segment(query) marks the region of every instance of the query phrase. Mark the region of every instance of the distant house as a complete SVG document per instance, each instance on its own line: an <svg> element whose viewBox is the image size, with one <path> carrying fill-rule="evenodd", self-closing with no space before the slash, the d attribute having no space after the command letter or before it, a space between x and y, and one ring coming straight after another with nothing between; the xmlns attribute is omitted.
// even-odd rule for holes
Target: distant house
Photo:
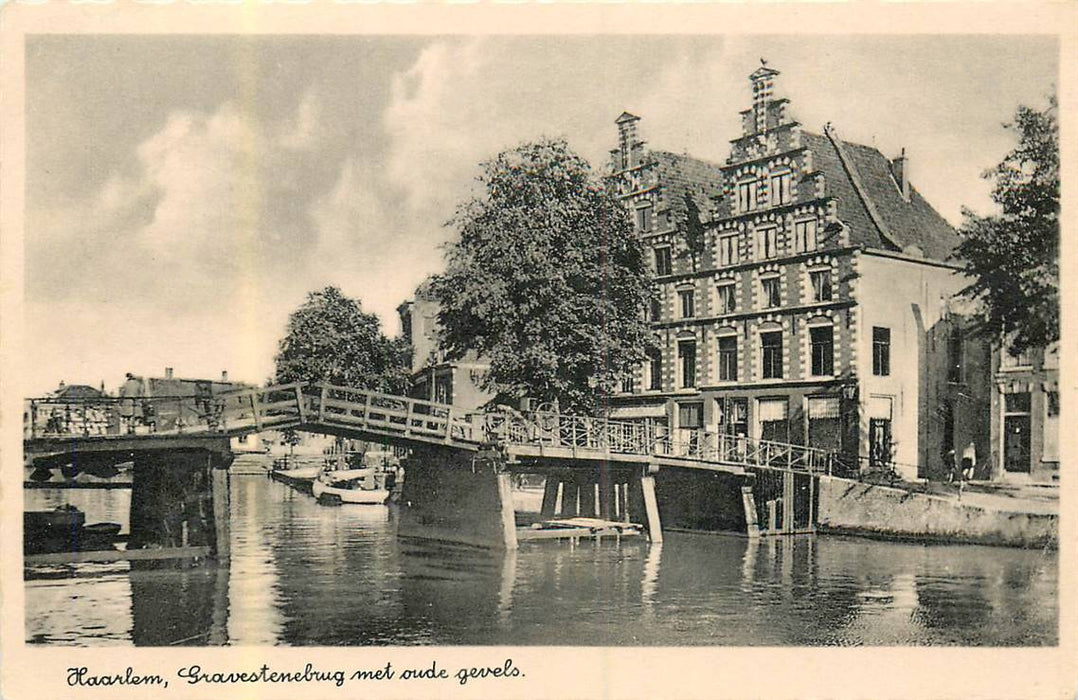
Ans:
<svg viewBox="0 0 1078 700"><path fill-rule="evenodd" d="M410 395L414 398L454 405L468 411L480 408L491 400L492 395L480 388L483 377L489 368L489 364L481 360L476 353L470 352L458 359L449 359L440 345L441 330L437 321L439 305L430 292L429 281L418 286L413 298L398 306L402 336L412 348L411 388Z"/></svg>
<svg viewBox="0 0 1078 700"><path fill-rule="evenodd" d="M89 385L79 384L65 384L65 382L61 381L58 388L49 394L49 398L64 399L87 399L100 398L106 395L103 389L99 389Z"/></svg>
<svg viewBox="0 0 1078 700"><path fill-rule="evenodd" d="M875 148L843 140L829 124L819 134L807 130L792 116L789 101L775 94L778 71L764 65L749 76L752 105L742 112L742 133L731 141L730 155L723 164L647 148L638 136L638 117L625 112L617 119L618 147L612 151L608 182L628 208L653 264L654 300L645 311L660 349L635 369L613 401L613 417L664 422L672 429L692 428L836 450L847 470L895 470L905 478L927 477L958 438L950 434L932 374L946 370L946 347L932 346L931 330L941 322L947 302L967 284L951 256L959 240L956 232L909 182L910 163L904 153L890 160ZM690 226L688 197L700 215L699 227ZM694 248L685 233L702 229L704 239Z"/></svg>

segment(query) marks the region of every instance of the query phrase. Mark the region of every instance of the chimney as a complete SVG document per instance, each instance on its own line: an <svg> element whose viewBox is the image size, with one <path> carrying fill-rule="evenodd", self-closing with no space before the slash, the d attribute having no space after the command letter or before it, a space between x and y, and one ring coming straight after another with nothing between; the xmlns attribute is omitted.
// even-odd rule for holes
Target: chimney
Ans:
<svg viewBox="0 0 1078 700"><path fill-rule="evenodd" d="M644 144L638 140L637 131L637 123L641 118L624 111L616 121L619 134L619 147L617 151L618 170L624 170L632 168L640 164L640 149Z"/></svg>
<svg viewBox="0 0 1078 700"><path fill-rule="evenodd" d="M165 370L165 379L169 379L169 380L173 379L173 368L171 367L166 367Z"/></svg>
<svg viewBox="0 0 1078 700"><path fill-rule="evenodd" d="M900 155L891 162L891 168L893 177L904 200L910 202L910 194L908 178L908 160L903 147Z"/></svg>
<svg viewBox="0 0 1078 700"><path fill-rule="evenodd" d="M221 382L226 384L229 380L228 379L228 372L226 371L222 371L221 374Z"/></svg>

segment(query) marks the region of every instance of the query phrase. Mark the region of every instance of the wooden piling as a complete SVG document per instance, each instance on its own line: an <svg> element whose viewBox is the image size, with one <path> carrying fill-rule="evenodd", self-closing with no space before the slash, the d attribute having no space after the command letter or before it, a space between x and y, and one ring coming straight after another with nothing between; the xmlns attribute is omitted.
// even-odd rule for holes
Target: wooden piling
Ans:
<svg viewBox="0 0 1078 700"><path fill-rule="evenodd" d="M509 550L516 550L518 546L516 531L515 512L512 491L512 475L506 472L496 474L500 502L504 549Z"/></svg>
<svg viewBox="0 0 1078 700"><path fill-rule="evenodd" d="M541 509L541 515L545 518L551 518L555 516L557 505L559 489L559 480L553 476L547 476L544 485L544 492Z"/></svg>
<svg viewBox="0 0 1078 700"><path fill-rule="evenodd" d="M661 543L663 539L660 519L655 487L655 477L649 474L641 477L640 482L647 520L647 524L650 541L653 543Z"/></svg>
<svg viewBox="0 0 1078 700"><path fill-rule="evenodd" d="M795 482L796 474L792 471L783 471L782 526L782 533L792 533L796 531L795 514Z"/></svg>
<svg viewBox="0 0 1078 700"><path fill-rule="evenodd" d="M211 487L214 519L215 537L214 548L217 561L219 566L227 566L230 560L230 492L228 461L217 462L211 454L210 459Z"/></svg>
<svg viewBox="0 0 1078 700"><path fill-rule="evenodd" d="M756 538L760 536L760 532L753 490L753 486L741 486L742 502L746 523L746 535L751 538Z"/></svg>

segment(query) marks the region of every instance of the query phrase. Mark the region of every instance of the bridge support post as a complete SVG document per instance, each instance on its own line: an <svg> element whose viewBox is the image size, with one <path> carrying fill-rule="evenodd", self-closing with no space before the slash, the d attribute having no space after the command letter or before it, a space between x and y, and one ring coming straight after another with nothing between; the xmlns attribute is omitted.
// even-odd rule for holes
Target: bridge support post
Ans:
<svg viewBox="0 0 1078 700"><path fill-rule="evenodd" d="M541 516L544 518L551 518L555 516L556 512L560 481L561 480L552 475L548 475L545 480L544 487L544 493L541 508Z"/></svg>
<svg viewBox="0 0 1078 700"><path fill-rule="evenodd" d="M614 492L614 485L609 467L606 463L599 466L598 485L599 517L608 520L615 520Z"/></svg>
<svg viewBox="0 0 1078 700"><path fill-rule="evenodd" d="M495 549L514 550L517 546L515 517L510 474L505 471L505 456L495 451L470 452L458 449L431 445L416 448L406 464L398 535L402 537L459 543Z"/></svg>
<svg viewBox="0 0 1078 700"><path fill-rule="evenodd" d="M640 484L646 516L649 538L652 543L661 543L663 540L654 476L649 474L640 477Z"/></svg>
<svg viewBox="0 0 1078 700"><path fill-rule="evenodd" d="M753 486L740 486L743 507L746 524L746 533L749 538L758 538L760 535L760 530L757 515L755 500L753 492Z"/></svg>

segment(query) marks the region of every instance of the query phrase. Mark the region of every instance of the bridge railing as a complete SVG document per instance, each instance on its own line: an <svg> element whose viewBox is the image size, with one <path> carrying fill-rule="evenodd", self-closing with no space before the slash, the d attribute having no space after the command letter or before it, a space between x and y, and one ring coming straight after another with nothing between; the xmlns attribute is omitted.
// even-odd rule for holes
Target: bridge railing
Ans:
<svg viewBox="0 0 1078 700"><path fill-rule="evenodd" d="M425 440L479 442L481 438L478 423L472 421L467 413L448 405L377 392L327 384L308 384L305 388L305 421L347 429L363 429Z"/></svg>
<svg viewBox="0 0 1078 700"><path fill-rule="evenodd" d="M488 439L495 439L510 445L526 445L567 448L613 454L648 456L663 456L763 468L804 471L819 473L829 471L834 459L833 453L821 449L692 429L673 430L657 424L622 421L548 412L521 414L500 412L485 415L485 427Z"/></svg>
<svg viewBox="0 0 1078 700"><path fill-rule="evenodd" d="M297 384L264 388L255 388L203 395L136 397L46 398L27 399L24 403L24 439L110 437L158 435L235 434L273 428L296 423L299 409Z"/></svg>

